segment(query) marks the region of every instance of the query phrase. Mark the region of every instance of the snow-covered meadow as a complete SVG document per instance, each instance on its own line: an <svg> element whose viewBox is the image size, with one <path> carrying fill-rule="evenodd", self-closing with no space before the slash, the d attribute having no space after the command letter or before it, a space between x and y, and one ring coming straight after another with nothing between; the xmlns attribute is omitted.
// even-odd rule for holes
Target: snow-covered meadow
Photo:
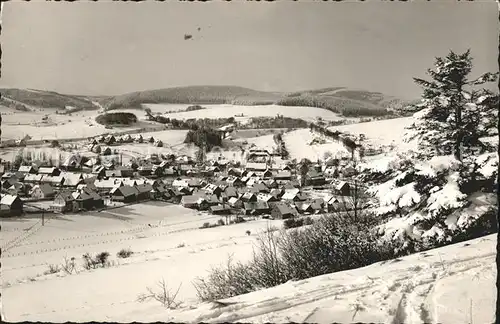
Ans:
<svg viewBox="0 0 500 324"><path fill-rule="evenodd" d="M171 287L176 288L180 285L179 299L188 304L196 301L196 292L191 282L198 276L204 276L211 267L225 262L230 254L234 254L234 259L244 261L251 256L253 243L257 234L269 226L279 226L280 221L258 220L207 229L199 229L206 222L214 223L222 217L199 213L176 205L153 202L129 206L98 213L59 216L46 220L45 226L41 226L39 217L22 222L13 220L2 220L2 232L10 234L2 242L2 291L3 311L8 321L74 321L105 320L120 321L121 314L144 306L136 301L139 294L146 292L147 287L154 287L157 281L163 278ZM114 264L109 268L88 271L82 269L82 255L87 252L94 254L109 251ZM63 264L65 258L75 257L79 272L68 276L62 271L56 274L44 274L51 264ZM129 259L119 259L114 255L123 248L130 248L134 253ZM25 302L19 303L20 297ZM30 306L26 309L26 301Z"/></svg>

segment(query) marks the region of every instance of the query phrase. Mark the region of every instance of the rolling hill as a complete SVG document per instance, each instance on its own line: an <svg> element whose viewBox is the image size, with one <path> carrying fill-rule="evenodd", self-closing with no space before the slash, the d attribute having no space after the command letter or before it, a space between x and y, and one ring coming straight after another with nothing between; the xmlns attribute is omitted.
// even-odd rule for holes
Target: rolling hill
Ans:
<svg viewBox="0 0 500 324"><path fill-rule="evenodd" d="M289 93L271 92L260 91L236 86L186 86L133 92L115 96L94 96L66 95L51 91L24 89L0 89L2 96L0 104L19 110L48 109L65 109L68 105L77 110L99 109L101 105L107 110L134 108L142 108L142 104L228 104L253 106L254 105L272 105L317 107L329 110L345 116L377 116L386 115L391 111L399 108L407 102L391 96L387 96L382 93L336 87L322 88Z"/></svg>

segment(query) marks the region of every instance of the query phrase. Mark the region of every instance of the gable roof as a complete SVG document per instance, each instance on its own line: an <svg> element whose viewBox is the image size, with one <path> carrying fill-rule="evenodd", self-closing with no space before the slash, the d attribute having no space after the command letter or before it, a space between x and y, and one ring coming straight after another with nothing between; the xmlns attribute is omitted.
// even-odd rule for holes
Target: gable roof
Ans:
<svg viewBox="0 0 500 324"><path fill-rule="evenodd" d="M275 207L281 215L285 215L292 214L292 215L296 214L296 209L289 205L283 202L277 202L275 205Z"/></svg>
<svg viewBox="0 0 500 324"><path fill-rule="evenodd" d="M74 173L66 172L59 175L62 176L64 179L64 185L67 186L77 186L83 179L83 175L80 173Z"/></svg>
<svg viewBox="0 0 500 324"><path fill-rule="evenodd" d="M32 192L36 189L40 189L41 192L45 195L50 195L55 193L51 185L47 183L44 184L36 185L32 188L31 192Z"/></svg>
<svg viewBox="0 0 500 324"><path fill-rule="evenodd" d="M10 206L19 198L17 195L3 195L2 193L1 197L0 202L1 205L5 205Z"/></svg>
<svg viewBox="0 0 500 324"><path fill-rule="evenodd" d="M244 202L244 209L247 210L264 210L269 209L269 205L264 201L257 201L253 202Z"/></svg>
<svg viewBox="0 0 500 324"><path fill-rule="evenodd" d="M51 174L57 170L57 168L55 167L40 167L38 171L39 174Z"/></svg>

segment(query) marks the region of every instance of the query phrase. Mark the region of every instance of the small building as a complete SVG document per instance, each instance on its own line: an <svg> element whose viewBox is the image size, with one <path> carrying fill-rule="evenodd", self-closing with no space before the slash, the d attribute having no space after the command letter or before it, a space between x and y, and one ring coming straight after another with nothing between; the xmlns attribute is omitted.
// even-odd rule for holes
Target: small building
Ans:
<svg viewBox="0 0 500 324"><path fill-rule="evenodd" d="M252 192L246 192L239 198L244 202L253 202L257 201L257 195Z"/></svg>
<svg viewBox="0 0 500 324"><path fill-rule="evenodd" d="M228 170L228 174L229 176L238 177L242 177L245 171L239 168L231 168Z"/></svg>
<svg viewBox="0 0 500 324"><path fill-rule="evenodd" d="M62 187L64 184L65 179L61 176L54 176L44 175L42 178L41 183L49 183L51 186L56 187Z"/></svg>
<svg viewBox="0 0 500 324"><path fill-rule="evenodd" d="M137 192L138 190L137 196L137 200L147 200L152 198L153 192L152 194L153 189L154 189L152 185L147 183L143 183L145 184L140 184L136 186Z"/></svg>
<svg viewBox="0 0 500 324"><path fill-rule="evenodd" d="M3 216L18 216L22 214L23 212L23 203L19 196L7 195L1 194L0 197L0 215Z"/></svg>
<svg viewBox="0 0 500 324"><path fill-rule="evenodd" d="M73 173L67 172L69 173L61 173L61 175L64 179L63 186L66 187L76 188L78 185L84 183L84 178L82 173Z"/></svg>
<svg viewBox="0 0 500 324"><path fill-rule="evenodd" d="M55 196L55 192L50 184L46 183L45 184L35 185L32 189L30 193L30 197L37 199L46 199L51 198Z"/></svg>
<svg viewBox="0 0 500 324"><path fill-rule="evenodd" d="M112 145L116 143L117 141L114 135L107 135L104 140L104 143L107 145Z"/></svg>
<svg viewBox="0 0 500 324"><path fill-rule="evenodd" d="M275 219L284 219L291 218L297 216L297 211L295 207L290 206L290 205L283 202L276 202L273 206L271 212L271 216Z"/></svg>
<svg viewBox="0 0 500 324"><path fill-rule="evenodd" d="M31 166L20 166L18 170L18 172L26 174L33 174L37 173L37 172L36 168L30 165Z"/></svg>
<svg viewBox="0 0 500 324"><path fill-rule="evenodd" d="M82 165L81 166L82 158L78 155L74 155L72 154L67 157L61 165L61 168L67 171L72 171L81 169Z"/></svg>
<svg viewBox="0 0 500 324"><path fill-rule="evenodd" d="M249 171L263 172L267 170L267 164L265 163L260 163L250 162L246 164L245 168L248 172Z"/></svg>
<svg viewBox="0 0 500 324"><path fill-rule="evenodd" d="M136 201L137 199L138 192L136 188L132 186L128 186L124 185L120 187L115 187L111 189L109 193L112 201L116 201L126 203L130 203Z"/></svg>
<svg viewBox="0 0 500 324"><path fill-rule="evenodd" d="M257 196L257 200L264 201L268 203L277 201L277 199L273 196L269 194L263 193L258 193Z"/></svg>
<svg viewBox="0 0 500 324"><path fill-rule="evenodd" d="M322 173L315 170L311 170L307 173L306 178L306 183L309 185L324 185L326 182L326 180L323 174Z"/></svg>
<svg viewBox="0 0 500 324"><path fill-rule="evenodd" d="M276 180L280 180L282 181L287 180L291 180L292 176L291 172L287 170L283 170L276 173L273 177Z"/></svg>
<svg viewBox="0 0 500 324"><path fill-rule="evenodd" d="M186 195L182 197L180 202L182 206L186 208L197 209L202 209L200 210L206 209L209 207L207 202L204 197L192 195Z"/></svg>
<svg viewBox="0 0 500 324"><path fill-rule="evenodd" d="M241 209L243 206L243 202L238 198L236 197L232 197L228 199L228 204L232 207L237 209Z"/></svg>
<svg viewBox="0 0 500 324"><path fill-rule="evenodd" d="M260 215L269 213L270 211L269 205L266 202L262 201L254 201L252 202L244 202L243 207L246 216L247 215Z"/></svg>
<svg viewBox="0 0 500 324"><path fill-rule="evenodd" d="M132 167L128 166L118 166L114 168L115 170L120 172L122 177L132 177L134 174L134 170Z"/></svg>
<svg viewBox="0 0 500 324"><path fill-rule="evenodd" d="M144 140L142 135L141 134L137 134L134 138L134 142L139 143L143 143Z"/></svg>
<svg viewBox="0 0 500 324"><path fill-rule="evenodd" d="M160 140L155 140L154 145L156 147L163 147L163 142Z"/></svg>
<svg viewBox="0 0 500 324"><path fill-rule="evenodd" d="M239 195L237 189L234 187L228 186L224 191L225 194L227 198L238 197Z"/></svg>
<svg viewBox="0 0 500 324"><path fill-rule="evenodd" d="M211 213L217 215L226 215L231 214L232 209L231 208L230 206L226 205L213 205L215 206L211 206L210 209Z"/></svg>
<svg viewBox="0 0 500 324"><path fill-rule="evenodd" d="M91 173L97 177L98 179L102 178L106 176L106 170L104 166L100 165L94 165Z"/></svg>
<svg viewBox="0 0 500 324"><path fill-rule="evenodd" d="M345 196L350 196L351 189L350 188L350 184L345 181L340 181L335 187L335 191L338 195Z"/></svg>
<svg viewBox="0 0 500 324"><path fill-rule="evenodd" d="M43 176L44 175L38 174L27 174L24 179L24 182L27 183L36 184L41 183Z"/></svg>
<svg viewBox="0 0 500 324"><path fill-rule="evenodd" d="M78 208L78 206L73 197L72 192L68 191L62 191L57 194L56 195L53 203L51 204L50 209L55 212L58 213L63 213L72 211L76 211Z"/></svg>
<svg viewBox="0 0 500 324"><path fill-rule="evenodd" d="M153 166L152 164L148 164L146 165L142 165L138 167L137 172L142 176L150 176L152 174Z"/></svg>
<svg viewBox="0 0 500 324"><path fill-rule="evenodd" d="M58 168L54 167L40 167L38 170L38 174L50 176L59 176L61 172Z"/></svg>

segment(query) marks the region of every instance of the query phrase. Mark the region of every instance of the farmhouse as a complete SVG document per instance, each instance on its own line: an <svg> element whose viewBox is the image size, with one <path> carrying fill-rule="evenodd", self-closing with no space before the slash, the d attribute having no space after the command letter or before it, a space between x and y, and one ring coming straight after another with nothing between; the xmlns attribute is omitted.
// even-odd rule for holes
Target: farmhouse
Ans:
<svg viewBox="0 0 500 324"><path fill-rule="evenodd" d="M297 210L289 205L283 202L276 202L273 206L271 212L271 216L275 219L285 219L289 218L294 217L297 215Z"/></svg>
<svg viewBox="0 0 500 324"><path fill-rule="evenodd" d="M22 214L23 210L23 203L21 199L17 196L0 194L0 212L2 216L18 216Z"/></svg>
<svg viewBox="0 0 500 324"><path fill-rule="evenodd" d="M66 187L70 187L75 188L80 184L84 183L84 179L82 174L80 173L61 173L61 175L64 179L63 186Z"/></svg>
<svg viewBox="0 0 500 324"><path fill-rule="evenodd" d="M121 202L125 203L129 203L135 201L137 198L138 192L136 188L131 186L127 186L123 186L114 188L109 192L112 200Z"/></svg>
<svg viewBox="0 0 500 324"><path fill-rule="evenodd" d="M143 184L137 185L136 188L138 192L137 195L137 200L147 200L151 198L153 189L152 185L147 183L145 183Z"/></svg>
<svg viewBox="0 0 500 324"><path fill-rule="evenodd" d="M187 195L182 197L181 201L181 205L186 208L190 208L192 209L196 208L200 209L204 209L208 208L208 204L204 197L189 195Z"/></svg>
<svg viewBox="0 0 500 324"><path fill-rule="evenodd" d="M315 170L311 170L307 173L306 178L306 180L307 184L312 185L322 185L326 183L326 180L322 173Z"/></svg>
<svg viewBox="0 0 500 324"><path fill-rule="evenodd" d="M44 199L51 198L55 196L55 192L52 187L49 184L45 183L47 184L36 185L33 187L30 193L31 197L37 199Z"/></svg>
<svg viewBox="0 0 500 324"><path fill-rule="evenodd" d="M343 181L340 181L335 187L335 191L338 195L345 196L349 196L351 191L350 186L347 182Z"/></svg>
<svg viewBox="0 0 500 324"><path fill-rule="evenodd" d="M268 204L266 202L262 201L255 201L251 202L244 202L243 208L245 213L245 215L260 215L264 214L269 213L270 209Z"/></svg>
<svg viewBox="0 0 500 324"><path fill-rule="evenodd" d="M244 202L253 202L257 201L257 197L254 193L250 192L246 192L239 198Z"/></svg>
<svg viewBox="0 0 500 324"><path fill-rule="evenodd" d="M57 194L56 195L53 203L51 204L50 209L58 213L62 213L75 210L77 209L77 205L70 191L62 191Z"/></svg>

